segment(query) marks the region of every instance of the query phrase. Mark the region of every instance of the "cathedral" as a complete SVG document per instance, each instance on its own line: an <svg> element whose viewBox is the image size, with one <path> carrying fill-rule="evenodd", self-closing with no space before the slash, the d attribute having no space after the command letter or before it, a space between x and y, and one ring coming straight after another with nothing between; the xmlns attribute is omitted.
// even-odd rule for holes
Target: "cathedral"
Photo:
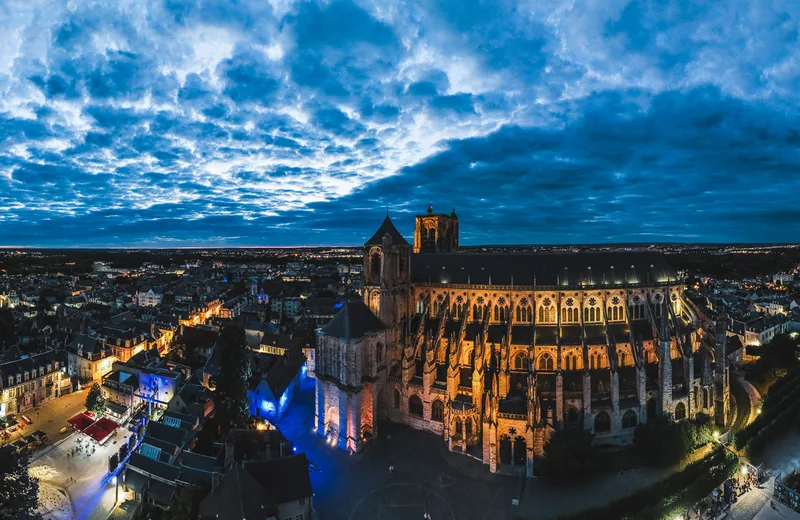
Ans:
<svg viewBox="0 0 800 520"><path fill-rule="evenodd" d="M388 419L437 434L450 449L482 461L493 472L521 472L532 477L535 461L553 430L590 429L596 446L632 444L635 427L660 414L677 421L707 415L722 427L730 422L729 372L724 326L706 321L684 294L684 285L661 253L649 252L469 253L459 251L458 218L455 212L438 214L431 209L417 217L412 246L387 217L364 246L364 286L361 300L348 301L330 323L319 330L316 357L316 430L333 445L355 453L378 434L378 420Z"/></svg>

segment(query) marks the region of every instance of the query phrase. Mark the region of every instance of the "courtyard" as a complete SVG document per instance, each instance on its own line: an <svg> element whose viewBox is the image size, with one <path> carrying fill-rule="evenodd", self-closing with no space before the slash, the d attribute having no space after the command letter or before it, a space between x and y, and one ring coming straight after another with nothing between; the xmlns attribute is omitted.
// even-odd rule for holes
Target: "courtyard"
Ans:
<svg viewBox="0 0 800 520"><path fill-rule="evenodd" d="M298 451L305 451L312 464L311 478L314 491L314 505L321 518L394 520L409 518L422 518L428 512L434 520L506 520L515 515L539 519L546 519L606 504L649 485L665 477L668 470L645 468L603 475L575 486L556 486L536 478L519 481L517 477L491 474L486 466L470 457L448 452L440 437L399 424L381 423L378 428L379 436L361 453L353 455L331 447L313 432L314 378L304 381L279 426L284 435L297 446ZM522 485L519 506L511 504ZM393 473L388 472L391 464L395 469Z"/></svg>

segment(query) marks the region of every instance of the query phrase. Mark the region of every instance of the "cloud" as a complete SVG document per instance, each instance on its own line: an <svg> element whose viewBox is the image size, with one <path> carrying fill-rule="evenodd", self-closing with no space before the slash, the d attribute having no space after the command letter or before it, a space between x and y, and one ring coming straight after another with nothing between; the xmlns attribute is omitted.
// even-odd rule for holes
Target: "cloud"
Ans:
<svg viewBox="0 0 800 520"><path fill-rule="evenodd" d="M108 0L72 5L45 0L13 3L13 15L0 18L0 244L56 246L183 245L358 244L373 233L387 207L408 236L413 214L432 204L445 212L455 207L461 219L462 243L665 241L798 241L792 194L800 187L798 100L800 69L797 60L800 10L793 2L741 0L720 4L674 3L619 0L607 2L420 1L415 0L279 2L210 0L205 2Z"/></svg>

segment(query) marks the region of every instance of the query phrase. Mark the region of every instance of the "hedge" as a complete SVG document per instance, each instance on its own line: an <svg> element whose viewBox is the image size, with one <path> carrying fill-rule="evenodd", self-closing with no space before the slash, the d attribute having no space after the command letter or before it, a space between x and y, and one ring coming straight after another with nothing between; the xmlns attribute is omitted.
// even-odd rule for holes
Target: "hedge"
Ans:
<svg viewBox="0 0 800 520"><path fill-rule="evenodd" d="M629 496L602 507L583 511L572 515L561 517L560 520L595 520L599 518L613 518L623 520L629 520L643 518L661 518L654 515L665 509L674 509L677 504L685 502L691 504L703 497L735 472L738 465L738 457L719 445L707 456L690 464L680 471L667 478Z"/></svg>
<svg viewBox="0 0 800 520"><path fill-rule="evenodd" d="M741 449L745 447L749 441L759 433L761 429L770 424L786 411L787 407L776 405L780 403L796 403L800 398L800 379L796 385L786 386L788 393L781 392L784 396L778 401L773 400L769 408L762 408L762 412L752 423L736 433L734 439L737 449Z"/></svg>

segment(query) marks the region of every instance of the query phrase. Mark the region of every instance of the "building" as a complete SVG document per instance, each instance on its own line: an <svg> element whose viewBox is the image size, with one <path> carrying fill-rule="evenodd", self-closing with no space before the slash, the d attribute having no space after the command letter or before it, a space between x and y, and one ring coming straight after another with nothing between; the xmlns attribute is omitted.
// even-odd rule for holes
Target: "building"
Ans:
<svg viewBox="0 0 800 520"><path fill-rule="evenodd" d="M313 495L308 468L309 463L304 453L293 456L264 461L260 460L242 462L231 467L216 488L200 503L199 511L201 520L240 519L311 520Z"/></svg>
<svg viewBox="0 0 800 520"><path fill-rule="evenodd" d="M341 309L329 323L318 331L316 378L316 404L315 423L318 434L325 436L329 442L349 451L360 451L364 443L377 437L379 400L385 398L385 376L387 335L385 325L359 300L352 300L344 303Z"/></svg>
<svg viewBox="0 0 800 520"><path fill-rule="evenodd" d="M306 360L300 348L291 348L281 355L257 353L253 352L253 360L251 364L253 375L248 385L247 396L250 407L250 414L256 417L264 418L274 423L279 422L307 373Z"/></svg>
<svg viewBox="0 0 800 520"><path fill-rule="evenodd" d="M71 390L70 381L65 370L63 352L49 351L29 356L25 355L18 359L0 364L0 417L10 414L22 412L48 401L59 397Z"/></svg>
<svg viewBox="0 0 800 520"><path fill-rule="evenodd" d="M715 323L702 319L684 295L684 286L663 255L650 252L510 253L459 253L457 214L434 214L431 208L416 218L413 247L387 217L365 245L363 302L379 319L364 318L362 307L350 303L319 333L316 358L318 434L330 436L340 447L355 450L374 434L375 414L440 435L451 451L470 453L494 471L523 471L530 476L551 432L568 428L582 428L593 432L595 444L622 445L632 443L635 426L658 414L681 420L705 414L723 425L730 421L729 373L724 315ZM334 324L352 320L348 330Z"/></svg>
<svg viewBox="0 0 800 520"><path fill-rule="evenodd" d="M84 384L89 384L93 381L100 383L103 377L111 371L115 358L110 347L107 348L102 339L82 334L76 334L73 340L67 348L68 374Z"/></svg>
<svg viewBox="0 0 800 520"><path fill-rule="evenodd" d="M164 296L164 292L163 288L146 285L139 288L135 294L134 303L140 306L153 307L160 305L162 303Z"/></svg>

